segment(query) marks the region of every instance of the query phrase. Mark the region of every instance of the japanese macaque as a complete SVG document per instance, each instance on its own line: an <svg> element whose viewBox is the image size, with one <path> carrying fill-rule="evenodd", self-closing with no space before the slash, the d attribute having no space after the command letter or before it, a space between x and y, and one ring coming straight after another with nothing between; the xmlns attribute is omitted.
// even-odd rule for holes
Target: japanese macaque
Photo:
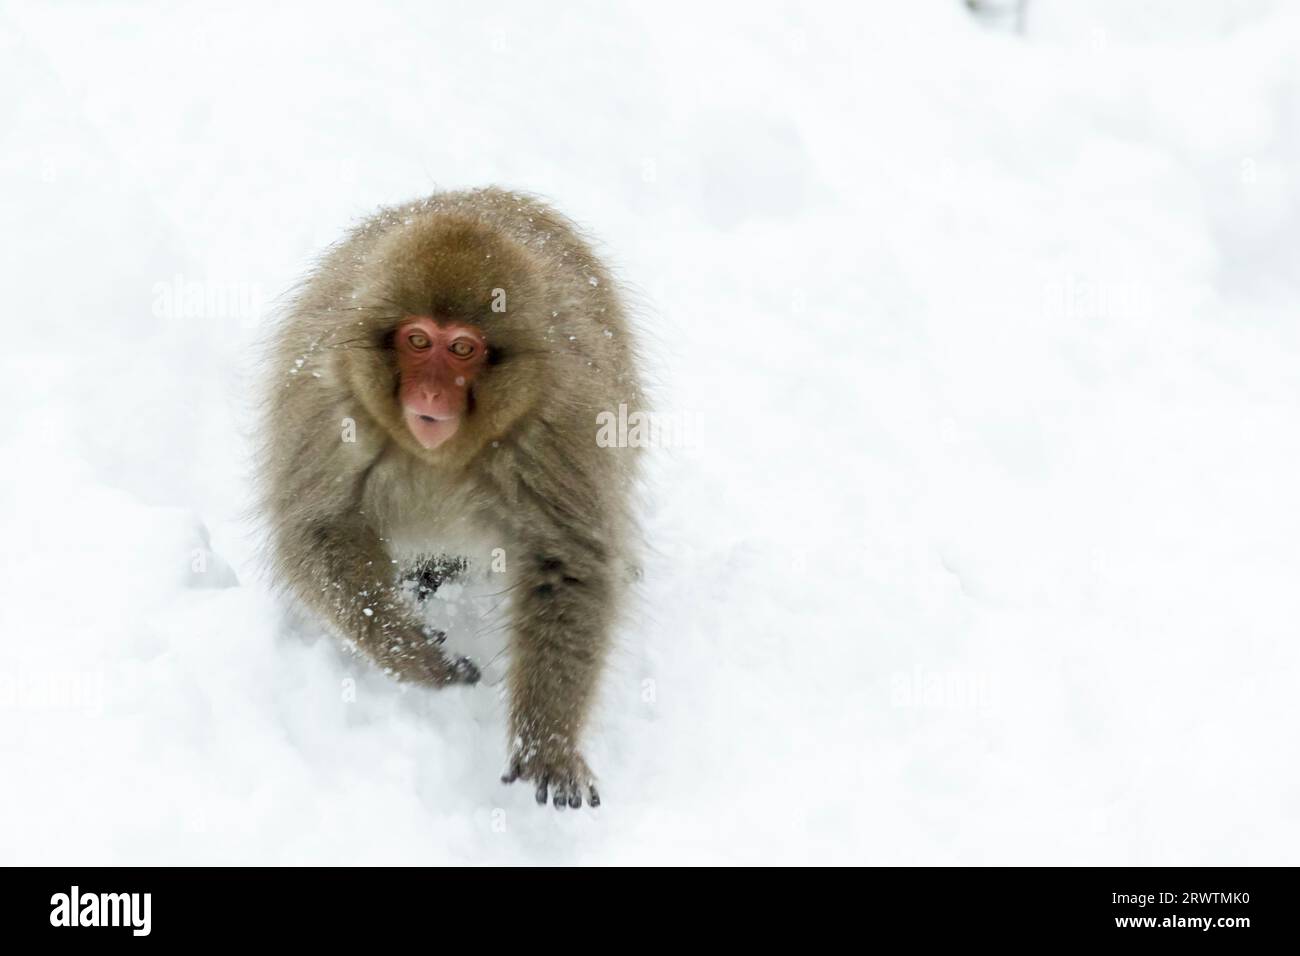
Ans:
<svg viewBox="0 0 1300 956"><path fill-rule="evenodd" d="M494 189L444 193L377 213L330 250L299 290L271 346L273 377L266 404L259 470L274 576L297 601L396 679L432 686L477 682L478 666L444 651L443 634L422 623L409 583L426 595L467 566L461 555L492 552L505 560L510 626L510 755L503 781L530 780L539 802L575 808L601 800L580 746L631 568L636 449L598 446L597 419L602 412L644 407L627 317L608 273L569 221L533 197Z"/></svg>

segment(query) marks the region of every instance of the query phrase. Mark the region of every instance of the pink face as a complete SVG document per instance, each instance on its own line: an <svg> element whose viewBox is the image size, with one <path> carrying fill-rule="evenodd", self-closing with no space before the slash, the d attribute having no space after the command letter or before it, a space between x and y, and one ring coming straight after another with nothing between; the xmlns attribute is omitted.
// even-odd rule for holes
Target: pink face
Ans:
<svg viewBox="0 0 1300 956"><path fill-rule="evenodd" d="M394 341L400 377L398 395L407 427L424 448L435 449L453 436L468 408L470 385L487 358L486 344L480 332L472 326L454 323L440 323L429 317L411 316L397 328Z"/></svg>

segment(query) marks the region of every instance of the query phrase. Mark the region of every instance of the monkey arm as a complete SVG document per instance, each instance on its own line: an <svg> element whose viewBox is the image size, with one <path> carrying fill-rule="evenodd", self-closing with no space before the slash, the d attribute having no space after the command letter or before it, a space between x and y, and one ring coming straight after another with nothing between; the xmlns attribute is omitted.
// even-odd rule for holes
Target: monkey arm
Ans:
<svg viewBox="0 0 1300 956"><path fill-rule="evenodd" d="M545 804L550 796L556 808L580 807L585 796L593 807L601 800L579 747L608 653L624 583L622 575L628 536L620 531L622 488L617 475L618 460L591 445L583 425L586 413L579 409L572 420L556 422L544 414L516 433L505 454L494 456L483 477L501 498L494 510L516 550L512 596L512 664L509 680L511 703L511 761L503 780L527 779L535 785L537 802Z"/></svg>
<svg viewBox="0 0 1300 956"><path fill-rule="evenodd" d="M367 654L377 665L399 679L435 686L451 683L476 683L480 672L468 658L449 659L441 649L442 633L422 625L412 614L397 582L397 569L377 535L361 520L338 519L330 520L315 519L281 531L277 554L298 556L294 562L281 561L283 574L298 597L318 614L332 622L346 640Z"/></svg>
<svg viewBox="0 0 1300 956"><path fill-rule="evenodd" d="M581 807L584 793L593 807L600 803L592 776L579 750L580 737L589 714L608 649L612 596L611 575L589 554L574 555L569 544L570 559L559 558L560 548L536 552L522 577L512 609L514 617L514 660L510 678L513 757L506 781L522 777L535 782L537 802L545 804L550 786L556 807Z"/></svg>
<svg viewBox="0 0 1300 956"><path fill-rule="evenodd" d="M574 462L581 459L553 448L543 452L524 438L516 448L515 469L509 486L514 505L504 512L516 517L512 535L520 548L512 603L513 657L510 675L512 758L505 780L524 778L535 783L538 803L546 803L550 787L556 808L581 806L584 793L594 807L599 801L592 776L580 752L580 742L606 658L620 590L616 566L617 537L610 532L603 476L578 468L545 468L542 462Z"/></svg>

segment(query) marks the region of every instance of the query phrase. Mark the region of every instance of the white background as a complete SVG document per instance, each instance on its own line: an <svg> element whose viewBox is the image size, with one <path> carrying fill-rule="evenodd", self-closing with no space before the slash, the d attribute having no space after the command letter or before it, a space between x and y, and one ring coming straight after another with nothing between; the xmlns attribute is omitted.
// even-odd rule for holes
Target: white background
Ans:
<svg viewBox="0 0 1300 956"><path fill-rule="evenodd" d="M1031 2L1026 37L975 21L956 0L836 4L247 4L216 12L194 5L4 3L0 8L0 263L4 293L0 355L0 863L444 862L1297 863L1300 562L1300 314L1300 10L1291 2ZM499 687L404 692L312 630L287 628L256 559L260 536L247 513L255 344L274 324L276 303L328 241L378 205L489 182L542 193L598 236L638 311L659 412L689 426L683 440L651 452L645 579L613 660L589 751L606 803L597 813L537 809L528 788L500 786L505 740ZM170 294L187 286L226 296L224 305Z"/></svg>

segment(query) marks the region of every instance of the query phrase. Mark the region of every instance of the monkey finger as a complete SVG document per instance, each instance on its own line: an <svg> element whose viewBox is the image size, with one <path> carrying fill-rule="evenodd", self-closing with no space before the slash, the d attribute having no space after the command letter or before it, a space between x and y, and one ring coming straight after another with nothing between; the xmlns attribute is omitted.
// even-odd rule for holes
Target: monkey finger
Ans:
<svg viewBox="0 0 1300 956"><path fill-rule="evenodd" d="M516 759L511 762L506 772L501 778L502 783L509 784L515 782L521 775L521 763Z"/></svg>
<svg viewBox="0 0 1300 956"><path fill-rule="evenodd" d="M582 807L583 800L581 787L576 780L570 782L568 794L568 804L570 808L578 809Z"/></svg>
<svg viewBox="0 0 1300 956"><path fill-rule="evenodd" d="M548 791L549 775L543 774L540 778L536 789L535 796L536 802L540 805L545 805L547 801Z"/></svg>
<svg viewBox="0 0 1300 956"><path fill-rule="evenodd" d="M601 804L601 799L595 784L590 784L589 787L588 799L589 805L593 808L598 808Z"/></svg>

